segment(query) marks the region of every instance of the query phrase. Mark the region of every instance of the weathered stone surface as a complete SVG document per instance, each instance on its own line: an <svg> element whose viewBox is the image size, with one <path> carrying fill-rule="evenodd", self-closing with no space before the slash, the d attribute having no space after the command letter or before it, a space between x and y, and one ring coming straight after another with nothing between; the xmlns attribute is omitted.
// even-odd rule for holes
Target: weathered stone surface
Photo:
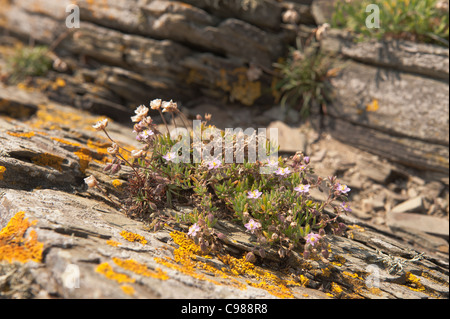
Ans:
<svg viewBox="0 0 450 319"><path fill-rule="evenodd" d="M372 67L354 62L349 62L347 68L336 78L332 80L336 94L333 104L328 113L334 117L333 121L328 122L328 127L336 138L404 165L441 172L448 173L448 93L448 85L440 81L420 77L392 70Z"/></svg>
<svg viewBox="0 0 450 319"><path fill-rule="evenodd" d="M449 237L449 227L448 223L443 222L441 218L420 214L395 212L391 211L392 212L388 212L387 219L387 225L394 228L406 228L417 229L424 232L437 235L443 236L447 238Z"/></svg>
<svg viewBox="0 0 450 319"><path fill-rule="evenodd" d="M416 74L428 76L432 78L445 80L449 80L449 50L440 46L416 43L401 40L391 41L386 41L370 40L358 43L350 33L342 30L333 29L328 31L326 35L321 42L321 49L325 52L339 53L353 60L376 66L380 66Z"/></svg>
<svg viewBox="0 0 450 319"><path fill-rule="evenodd" d="M406 201L394 207L391 211L393 213L397 213L416 212L424 212L424 207L423 202L424 200L422 196L418 196L418 197L413 198Z"/></svg>
<svg viewBox="0 0 450 319"><path fill-rule="evenodd" d="M177 248L170 235L174 229L182 230L172 223L157 233L150 231L145 223L127 218L116 204L124 193L111 185L111 179L115 177L126 183L126 172L112 177L102 173L102 164L95 161L96 154L104 155L105 144L90 144L95 141L101 142L98 133L89 128L97 117L85 114L69 107L49 102L41 96L45 108L36 106L37 112L20 122L11 118L2 118L1 127L2 152L0 166L7 166L0 181L0 224L3 228L18 211L24 211L29 219L38 221L31 228L37 232L37 239L44 244L43 262L14 265L0 263L0 285L13 285L4 296L10 298L186 298L268 298L276 297L267 290L251 286L247 283L257 279L245 275L231 276L219 279L210 270L202 270L200 266L189 272L173 260L173 250ZM291 297L298 298L418 298L424 297L448 298L448 256L443 257L436 252L443 242L431 244L420 239L408 238L409 243L401 241L386 229L378 229L353 217L343 216L339 220L350 226L345 237L330 237L332 254L329 264L316 261L305 262L296 251L287 261L288 269L280 268L275 251L267 250L267 259L256 261L262 272L276 273L281 279L301 280L300 274L309 279L306 287L288 287ZM253 248L252 238L243 227L223 221L216 227L227 236L224 242L227 252L241 256ZM384 256L375 249L404 260L404 270L415 274L426 289L419 291L409 282L403 279L405 273L388 273L388 267L376 258ZM44 166L24 161L24 154L51 152L63 159L60 172L51 161ZM129 128L110 121L108 128L112 137L127 144L134 144ZM159 269L167 277L149 276L121 267L116 261L133 259L155 275ZM125 286L104 276L97 268L107 262L116 273L124 274L132 281ZM95 175L108 194L108 199L98 189L88 189L82 178L91 174ZM59 179L36 179L20 167L28 167L30 172L49 172L60 175ZM129 242L119 234L124 230L144 236L148 243ZM203 261L218 270L227 266L216 257L206 258L199 256L196 262ZM378 290L369 288L366 283L373 267L377 267ZM415 262L407 262L415 255L411 250L425 251L425 259ZM82 149L91 150L92 159L80 157L75 154ZM116 246L108 244L108 239L120 244ZM79 281L70 281L77 272ZM187 208L178 207L179 212L185 212ZM165 210L165 214L177 213ZM24 276L20 282L18 276ZM336 283L342 290L336 289Z"/></svg>
<svg viewBox="0 0 450 319"><path fill-rule="evenodd" d="M280 147L279 150L280 152L295 153L299 151L304 153L306 149L306 139L304 135L298 130L294 128L290 127L283 122L279 121L276 121L269 124L267 128L267 135L270 140L270 129L277 129L277 138L278 138L277 142Z"/></svg>
<svg viewBox="0 0 450 319"><path fill-rule="evenodd" d="M281 7L277 2L268 0L257 1L253 0L249 1L238 0L226 1L218 0L220 1L200 0L186 0L185 2L212 12L221 17L236 17L244 21L246 21L257 26L274 29L278 29L281 21L280 17L281 13Z"/></svg>

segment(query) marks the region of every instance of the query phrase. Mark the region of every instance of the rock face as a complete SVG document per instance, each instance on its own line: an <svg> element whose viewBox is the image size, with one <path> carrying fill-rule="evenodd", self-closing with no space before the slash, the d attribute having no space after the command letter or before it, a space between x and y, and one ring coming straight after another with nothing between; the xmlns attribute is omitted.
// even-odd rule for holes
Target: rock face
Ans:
<svg viewBox="0 0 450 319"><path fill-rule="evenodd" d="M368 224L356 218L344 216L340 220L348 225L345 237L331 237L331 254L329 262L305 260L296 252L287 259L281 260L270 250L264 260L257 257L255 264L244 263L241 257L252 249L251 236L242 228L226 222L220 222L217 227L226 236L224 253L212 256L198 255L198 249L180 232L187 231L175 223L169 223L156 233L143 222L126 217L117 205L126 190L126 171L113 176L103 174L103 163L109 162L106 151L109 142L90 126L99 118L68 106L49 101L43 94L23 92L15 94L14 88L1 88L0 99L16 103L33 112L0 117L0 195L0 296L8 298L182 298L318 298L448 298L448 256L431 247L425 248L423 238L411 235L402 240L387 229ZM127 136L130 128L111 121L108 127L111 137L132 148L135 142ZM92 174L97 178L106 194L86 186L83 179ZM177 210L166 210L161 213L174 215L189 211L189 207L177 207ZM21 242L23 253L14 256Z"/></svg>
<svg viewBox="0 0 450 319"><path fill-rule="evenodd" d="M391 160L420 170L437 172L443 175L449 175L449 150L448 129L449 117L448 86L449 66L448 62L449 50L431 45L422 45L404 41L372 41L356 44L353 37L346 32L332 29L322 41L321 47L324 52L339 54L347 58L347 66L341 74L332 80L336 93L329 111L334 119L328 123L333 135L337 138Z"/></svg>
<svg viewBox="0 0 450 319"><path fill-rule="evenodd" d="M205 95L250 106L259 99L270 98L271 75L264 72L255 79L246 75L250 65L267 70L272 69L272 63L282 56L295 35L292 31L282 25L281 14L285 9L276 1L147 1L127 0L108 3L88 1L77 1L81 22L79 29L68 29L65 24L67 16L66 9L71 1L37 1L19 0L5 3L0 14L0 27L19 36L27 38L31 36L37 41L48 44L57 44L56 51L62 54L77 55L98 61L113 68L107 71L114 82L99 80L102 70L92 80L114 92L116 86L127 86L128 77L132 79L139 94L124 94L119 90L118 95L129 103L138 103L138 98L143 95L157 96L187 101L200 92ZM127 77L123 78L126 69Z"/></svg>

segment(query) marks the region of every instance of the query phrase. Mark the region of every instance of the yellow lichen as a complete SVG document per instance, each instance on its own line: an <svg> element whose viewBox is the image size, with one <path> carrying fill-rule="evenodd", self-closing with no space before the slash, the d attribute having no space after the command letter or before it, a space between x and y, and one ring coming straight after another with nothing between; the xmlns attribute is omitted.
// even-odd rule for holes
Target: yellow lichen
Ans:
<svg viewBox="0 0 450 319"><path fill-rule="evenodd" d="M31 132L33 131L29 132L20 133L12 132L7 132L8 135L16 137L22 137L29 138L35 136L35 132Z"/></svg>
<svg viewBox="0 0 450 319"><path fill-rule="evenodd" d="M336 295L340 295L343 291L342 287L336 283L332 282L331 285L331 291Z"/></svg>
<svg viewBox="0 0 450 319"><path fill-rule="evenodd" d="M116 247L122 244L113 240L109 240L105 242L107 243L107 244L111 246Z"/></svg>
<svg viewBox="0 0 450 319"><path fill-rule="evenodd" d="M112 181L112 185L116 188L120 189L123 183L123 182L117 179L116 179Z"/></svg>
<svg viewBox="0 0 450 319"><path fill-rule="evenodd" d="M80 167L80 171L84 174L91 161L94 161L100 164L104 164L111 161L107 156L108 152L107 151L107 147L109 147L110 143L98 143L88 140L87 145L90 148L94 150L92 151L89 149L84 147L80 144L69 141L59 138L51 137L51 139L60 143L72 146L77 150L73 153L78 156L79 160Z"/></svg>
<svg viewBox="0 0 450 319"><path fill-rule="evenodd" d="M133 272L134 273L147 277L156 278L162 280L166 280L169 278L166 272L163 271L159 268L156 269L156 272L148 269L147 266L136 261L131 259L125 260L120 259L116 257L113 257L113 259L114 263L122 268Z"/></svg>
<svg viewBox="0 0 450 319"><path fill-rule="evenodd" d="M121 288L124 293L128 295L132 295L135 293L135 289L132 286L128 285L122 285Z"/></svg>
<svg viewBox="0 0 450 319"><path fill-rule="evenodd" d="M406 272L405 274L405 278L407 285L408 283L408 288L414 291L423 292L426 290L425 286L421 283L419 278L416 277L416 276L409 272Z"/></svg>
<svg viewBox="0 0 450 319"><path fill-rule="evenodd" d="M4 179L3 178L3 174L5 173L6 169L6 167L2 166L0 166L0 180Z"/></svg>
<svg viewBox="0 0 450 319"><path fill-rule="evenodd" d="M154 258L157 262L169 268L173 269L197 279L210 282L217 285L229 285L241 289L247 289L243 281L249 286L260 288L266 290L271 294L280 298L292 298L294 297L288 286L303 286L307 285L309 281L306 277L302 276L296 281L291 279L287 280L280 279L277 275L264 270L245 260L245 257L240 258L236 258L229 255L221 255L217 256L226 266L219 269L213 264L199 261L197 256L200 255L204 258L210 257L201 253L200 247L183 233L179 232L172 232L171 236L175 243L179 246L173 253L174 257ZM211 279L204 274L196 271L202 270L220 280Z"/></svg>
<svg viewBox="0 0 450 319"><path fill-rule="evenodd" d="M347 260L343 257L339 255L334 255L334 261L330 262L335 266L338 266L339 267L343 265L346 261Z"/></svg>
<svg viewBox="0 0 450 319"><path fill-rule="evenodd" d="M41 166L48 166L57 169L58 171L62 171L61 164L63 163L64 159L64 158L48 153L42 153L31 158L31 161L35 164Z"/></svg>
<svg viewBox="0 0 450 319"><path fill-rule="evenodd" d="M107 278L115 281L119 283L134 283L135 279L128 276L128 275L116 272L113 269L107 262L105 262L97 266L96 271L97 272L104 275Z"/></svg>
<svg viewBox="0 0 450 319"><path fill-rule="evenodd" d="M9 262L16 261L24 263L30 261L40 262L42 258L43 244L37 241L37 233L33 230L31 230L28 237L24 237L25 233L28 229L28 228L36 223L35 221L32 222L28 221L28 218L24 218L25 213L22 210L13 216L5 227L0 232L0 261L5 260Z"/></svg>
<svg viewBox="0 0 450 319"><path fill-rule="evenodd" d="M131 242L139 242L143 245L147 244L147 240L142 236L141 235L130 232L123 230L120 234L122 237Z"/></svg>

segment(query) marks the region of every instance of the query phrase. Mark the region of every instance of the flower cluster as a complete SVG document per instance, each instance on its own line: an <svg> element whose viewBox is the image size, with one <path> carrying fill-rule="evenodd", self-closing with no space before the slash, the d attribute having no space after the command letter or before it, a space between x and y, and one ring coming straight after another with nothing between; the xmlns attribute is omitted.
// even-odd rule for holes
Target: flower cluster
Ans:
<svg viewBox="0 0 450 319"><path fill-rule="evenodd" d="M188 235L199 245L202 252L219 251L226 236L217 231L216 224L222 218L236 221L252 238L259 256L264 256L267 247L277 247L280 257L285 257L294 249L302 249L305 257L318 254L326 258L329 252L325 229L331 229L334 234L341 234L346 226L337 222L340 213L352 212L348 200L350 189L332 176L325 180L319 177L312 177L309 157L300 152L289 158L282 158L268 153L268 160L251 162L246 158L243 163L226 163L222 156L207 156L202 152L203 161L197 162L180 161L180 156L186 152L175 147L181 143L182 136L175 137L170 135L164 113L169 113L174 123L174 115L179 116L185 122L176 102L153 99L148 107L143 105L137 107L131 119L134 124L133 131L138 141L144 145L141 149L129 151L118 145L107 133L108 120L100 120L93 128L103 131L113 144L108 148L109 154L114 157L113 161L105 166L105 170L115 174L125 165L131 166L132 172L127 183L121 186L128 196L122 201L128 215L146 220L156 231L174 217L159 213L159 209L166 207L173 207L175 203L181 206L192 205L192 212L179 214L175 222L185 224L188 229ZM329 188L329 195L325 202L315 202L310 195L311 189L322 187L324 182ZM149 114L152 111L158 111L167 129L166 133L160 132ZM201 121L201 133L212 127L207 124L211 117L210 113L203 116L197 114L197 119ZM99 182L92 176L85 179L88 186L99 188ZM335 213L332 219L324 210L329 205ZM186 158L193 159L193 148ZM237 158L238 147L235 147L233 157ZM269 169L261 174L261 168ZM250 260L256 258L252 252ZM123 152L128 152L128 156L124 157ZM202 149L207 147L202 142ZM240 147L245 149L248 144Z"/></svg>

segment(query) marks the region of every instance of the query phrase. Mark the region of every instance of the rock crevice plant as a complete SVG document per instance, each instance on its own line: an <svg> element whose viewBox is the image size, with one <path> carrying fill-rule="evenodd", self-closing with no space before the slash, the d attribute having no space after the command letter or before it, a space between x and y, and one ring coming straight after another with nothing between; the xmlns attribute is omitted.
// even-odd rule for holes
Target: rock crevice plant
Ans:
<svg viewBox="0 0 450 319"><path fill-rule="evenodd" d="M341 235L347 226L338 222L339 215L351 210L348 200L348 193L350 189L331 176L325 179L314 177L309 157L299 152L290 158L275 157L267 150L268 160L251 162L248 156L241 162L226 163L223 156L198 162L176 162L176 157L180 155L178 150L174 150L174 145L180 142L182 137L171 135L166 122L166 132L159 131L152 118L148 116L149 108L142 105L137 108L132 119L137 140L142 144L142 148L130 151L122 148L110 136L107 131L107 120L98 121L94 128L105 133L113 144L107 151L115 158L103 169L112 174L117 173L124 164L133 168L127 183L122 186L125 198L122 203L129 217L144 219L156 230L162 227L169 221L184 224L189 236L197 242L204 253L220 252L226 236L215 227L219 220L226 220L236 223L253 238L254 248L247 256L248 261L255 261L255 253L264 258L267 248L275 248L281 258L287 257L293 250L301 251L306 258L329 258L329 234ZM149 107L161 113L168 112L175 116L184 116L173 101L152 100ZM192 206L192 211L176 219L163 213L165 208L172 207L174 203ZM328 198L323 202L315 201L310 195L311 189L328 187ZM213 127L207 124L212 115L207 114L204 118L198 114L197 119L202 120L201 127L202 132ZM93 177L86 178L87 186L100 187ZM326 207L330 207L335 213L333 218L324 212ZM242 147L233 147L234 159L239 158L237 153ZM208 148L210 140L201 140L202 148ZM194 143L191 143L189 158L193 156ZM121 152L127 152L130 159L126 159ZM222 131L222 136L226 137L226 133ZM248 145L244 144L244 148L248 150ZM260 168L272 169L265 171Z"/></svg>
<svg viewBox="0 0 450 319"><path fill-rule="evenodd" d="M352 0L348 1L337 1L335 6L331 24L335 28L344 28L352 31L364 37L374 37L380 39L405 39L419 42L432 43L447 47L449 44L449 14L448 1L442 0ZM366 19L368 15L366 9L368 5L376 5L379 10L379 17L380 23L379 28L368 28L366 25Z"/></svg>
<svg viewBox="0 0 450 319"><path fill-rule="evenodd" d="M287 58L282 62L274 64L277 76L277 80L274 87L279 102L282 108L290 108L298 110L302 118L308 117L313 110L318 111L322 114L327 114L327 105L332 101L333 87L330 80L345 66L333 54L325 53L320 50L320 39L326 31L329 26L327 23L315 29L308 38L304 40L297 38L296 44L296 48L290 48Z"/></svg>

